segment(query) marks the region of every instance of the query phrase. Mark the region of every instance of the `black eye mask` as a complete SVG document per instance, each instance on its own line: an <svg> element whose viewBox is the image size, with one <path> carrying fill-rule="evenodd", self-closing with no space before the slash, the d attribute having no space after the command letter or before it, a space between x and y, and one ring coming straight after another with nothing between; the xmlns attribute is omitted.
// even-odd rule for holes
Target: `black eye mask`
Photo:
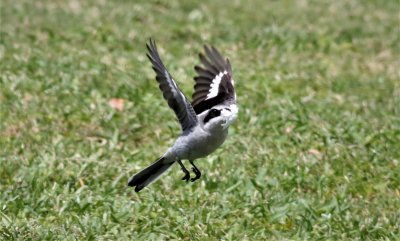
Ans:
<svg viewBox="0 0 400 241"><path fill-rule="evenodd" d="M213 118L216 117L220 116L221 112L220 110L216 109L211 109L208 113L204 119L204 123L206 123Z"/></svg>

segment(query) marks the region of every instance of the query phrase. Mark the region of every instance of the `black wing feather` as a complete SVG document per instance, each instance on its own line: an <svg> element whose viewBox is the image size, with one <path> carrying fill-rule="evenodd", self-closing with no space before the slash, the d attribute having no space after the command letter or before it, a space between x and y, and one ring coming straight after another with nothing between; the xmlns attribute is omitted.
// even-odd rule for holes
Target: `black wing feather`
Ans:
<svg viewBox="0 0 400 241"><path fill-rule="evenodd" d="M234 83L232 77L232 69L229 60L224 58L215 47L204 46L205 50L205 55L201 53L198 55L203 66L195 66L195 70L198 74L194 79L196 83L194 87L194 92L192 96L192 105L197 115L198 114L216 105L225 103L226 104L235 103L235 96Z"/></svg>
<svg viewBox="0 0 400 241"><path fill-rule="evenodd" d="M150 39L149 43L146 45L148 50L147 56L152 64L152 68L156 73L156 79L159 83L159 87L163 94L163 96L167 101L169 106L175 113L181 125L182 130L184 131L192 129L197 123L197 119L196 114L192 106L182 92L177 86L174 80L165 67L158 53L156 45L154 40Z"/></svg>

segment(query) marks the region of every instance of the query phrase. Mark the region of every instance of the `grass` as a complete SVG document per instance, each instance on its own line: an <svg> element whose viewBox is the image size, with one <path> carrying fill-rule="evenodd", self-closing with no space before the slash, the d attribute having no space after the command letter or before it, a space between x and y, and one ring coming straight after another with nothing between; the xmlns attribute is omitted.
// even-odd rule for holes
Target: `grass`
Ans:
<svg viewBox="0 0 400 241"><path fill-rule="evenodd" d="M1 2L0 79L0 240L312 240L400 240L400 120L399 1L220 1L95 1L5 0ZM129 177L161 155L179 133L179 126L159 91L150 65L145 56L145 44L149 37L154 37L158 43L163 60L187 96L191 96L197 54L206 42L216 46L232 61L240 109L239 118L232 128L227 142L211 156L197 161L204 175L200 181L187 184L180 180L182 174L177 166L150 187L138 194L126 186ZM112 97L125 99L124 111L117 111L107 104Z"/></svg>

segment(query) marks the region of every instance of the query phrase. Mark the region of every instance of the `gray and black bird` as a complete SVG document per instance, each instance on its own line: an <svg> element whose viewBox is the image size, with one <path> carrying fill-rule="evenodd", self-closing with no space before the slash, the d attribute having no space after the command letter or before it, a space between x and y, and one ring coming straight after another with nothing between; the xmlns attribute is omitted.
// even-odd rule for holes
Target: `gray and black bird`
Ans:
<svg viewBox="0 0 400 241"><path fill-rule="evenodd" d="M225 140L227 136L229 126L237 119L238 108L236 104L236 97L233 77L231 65L228 59L223 57L217 49L213 47L205 46L205 54L200 53L199 56L202 66L195 66L195 70L198 74L195 78L194 92L192 96L192 103L188 100L179 88L161 60L154 40L151 39L147 45L148 53L147 55L156 74L156 79L159 83L159 87L170 108L174 111L181 126L181 133L172 146L156 161L129 179L128 185L134 187L136 192L138 192L156 180L175 163L179 164L184 174L183 180L192 182L200 178L201 173L194 163L194 160L207 156L218 148ZM188 160L191 165L195 176L191 178L189 172L182 163L182 160Z"/></svg>

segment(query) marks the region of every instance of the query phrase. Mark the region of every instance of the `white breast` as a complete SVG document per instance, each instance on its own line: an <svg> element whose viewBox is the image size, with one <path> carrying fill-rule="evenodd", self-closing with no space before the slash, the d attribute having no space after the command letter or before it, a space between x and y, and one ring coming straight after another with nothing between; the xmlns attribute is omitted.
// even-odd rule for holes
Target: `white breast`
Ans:
<svg viewBox="0 0 400 241"><path fill-rule="evenodd" d="M214 151L224 142L226 138L228 133L227 129L216 132L216 131L210 133L205 131L198 125L189 135L179 137L175 143L172 148L170 148L169 152L174 155L176 159L184 160L193 160L204 157L208 155Z"/></svg>

